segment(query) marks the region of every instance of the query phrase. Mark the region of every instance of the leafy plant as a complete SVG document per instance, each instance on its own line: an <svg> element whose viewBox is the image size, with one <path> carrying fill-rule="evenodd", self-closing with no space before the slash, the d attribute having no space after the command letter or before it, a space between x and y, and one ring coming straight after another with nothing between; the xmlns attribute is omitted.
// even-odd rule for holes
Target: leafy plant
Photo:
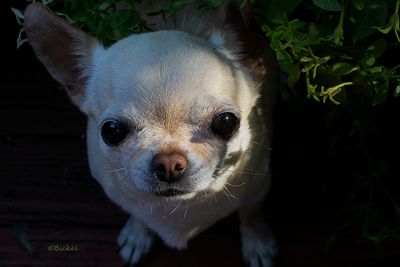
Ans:
<svg viewBox="0 0 400 267"><path fill-rule="evenodd" d="M399 25L399 1L363 0L345 0L341 1L333 0L314 0L310 2L295 0L271 0L262 5L262 10L268 10L261 18L263 30L271 40L271 47L276 52L278 61L283 70L288 76L288 85L293 86L304 76L308 97L325 103L328 99L335 104L346 101L346 90L351 90L370 98L373 105L383 104L388 94L393 94L397 97L400 93L400 73L398 69L400 65L383 64L380 60L385 54L400 47L399 43L381 34L393 30L398 39ZM299 19L295 9L306 11L311 20L307 21ZM389 20L389 24L385 26L388 14L395 4L394 10Z"/></svg>

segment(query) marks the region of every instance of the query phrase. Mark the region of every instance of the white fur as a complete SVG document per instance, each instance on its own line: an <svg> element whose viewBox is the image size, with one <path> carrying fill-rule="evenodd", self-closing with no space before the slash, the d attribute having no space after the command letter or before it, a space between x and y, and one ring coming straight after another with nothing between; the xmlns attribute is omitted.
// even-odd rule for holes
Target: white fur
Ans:
<svg viewBox="0 0 400 267"><path fill-rule="evenodd" d="M115 148L108 147L101 139L99 126L102 120L113 115L125 116L137 120L146 109L143 99L152 94L161 94L162 89L167 91L166 96L180 97L174 98L168 104L188 108L187 113L196 113L197 117L218 105L235 105L242 115L241 129L236 137L229 143L226 154L239 150L247 150L250 145L250 132L246 120L255 97L250 95L242 74L239 70L235 70L235 79L229 72L229 67L224 65L213 53L212 46L202 40L181 32L169 31L142 34L128 37L107 50L94 54L93 73L87 89L88 95L83 109L89 114L88 135L89 160L93 175L103 186L108 196L128 212L141 219L169 245L180 248L185 247L188 240L201 231L205 229L241 206L244 200L239 196L249 191L246 176L235 174L241 170L233 165L216 180L211 177L218 160L216 154L210 165L190 148L190 140L179 139L173 136L185 136L193 126L184 124L172 135L143 118L145 127L138 135L129 140L116 153ZM188 160L194 164L194 175L180 185L191 190L193 194L166 200L148 193L148 188L152 182L147 172L149 164L158 147L167 143L175 143L187 154ZM227 181L233 184L243 184L237 188L226 186ZM145 144L146 150L140 152L137 143ZM116 166L113 162L119 159L121 152L124 156ZM170 51L179 50L179 56ZM225 187L229 188L230 193L224 191ZM191 49L197 45L202 49ZM257 188L259 183L251 185ZM204 106L206 102L211 106Z"/></svg>

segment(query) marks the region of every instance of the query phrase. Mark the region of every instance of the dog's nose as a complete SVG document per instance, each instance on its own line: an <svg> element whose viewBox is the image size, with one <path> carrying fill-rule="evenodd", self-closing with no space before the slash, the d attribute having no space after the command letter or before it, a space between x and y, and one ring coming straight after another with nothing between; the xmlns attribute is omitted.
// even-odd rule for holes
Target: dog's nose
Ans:
<svg viewBox="0 0 400 267"><path fill-rule="evenodd" d="M184 172L187 166L187 162L186 158L182 155L177 153L171 154L158 154L153 158L151 166L153 171L158 179L162 181L169 182L174 182L178 180L183 177Z"/></svg>

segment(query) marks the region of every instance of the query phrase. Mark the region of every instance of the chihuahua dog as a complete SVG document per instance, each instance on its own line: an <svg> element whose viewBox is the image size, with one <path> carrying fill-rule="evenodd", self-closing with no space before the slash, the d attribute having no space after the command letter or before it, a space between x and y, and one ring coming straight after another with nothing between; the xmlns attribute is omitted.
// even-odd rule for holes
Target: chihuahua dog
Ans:
<svg viewBox="0 0 400 267"><path fill-rule="evenodd" d="M131 215L117 239L122 257L128 264L133 265L149 252L157 235L169 246L180 249L185 248L189 240L233 212L239 210L243 257L250 266L270 266L278 248L266 223L262 204L270 184L269 172L271 119L273 100L273 86L264 86L274 80L274 63L265 48L265 42L249 31L248 17L232 3L222 5L217 9L199 13L195 3L184 8L171 16L153 15L162 8L161 1L145 1L136 8L154 31L129 36L106 48L93 37L74 27L40 3L30 4L25 11L24 25L29 42L38 58L54 78L65 87L71 100L87 117L87 142L90 170L110 199ZM265 94L260 98L261 87Z"/></svg>

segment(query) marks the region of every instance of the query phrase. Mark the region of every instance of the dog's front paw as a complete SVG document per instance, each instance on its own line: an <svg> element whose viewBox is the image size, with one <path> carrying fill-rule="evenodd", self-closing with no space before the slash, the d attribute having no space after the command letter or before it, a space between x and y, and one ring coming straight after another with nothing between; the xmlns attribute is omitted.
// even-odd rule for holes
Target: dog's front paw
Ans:
<svg viewBox="0 0 400 267"><path fill-rule="evenodd" d="M269 267L273 266L273 259L278 253L278 246L273 234L266 221L262 202L261 202L248 206L244 206L239 211L241 222L240 226L242 242L242 251L244 260L246 261L249 267Z"/></svg>
<svg viewBox="0 0 400 267"><path fill-rule="evenodd" d="M154 241L154 234L140 221L132 217L131 217L121 231L117 239L117 241L120 247L120 254L122 258L126 261L129 266L132 266L139 262L143 257L149 253L153 245Z"/></svg>
<svg viewBox="0 0 400 267"><path fill-rule="evenodd" d="M273 266L273 259L278 253L278 246L273 236L265 233L264 231L258 234L252 231L242 231L242 251L244 260L246 261L249 267L269 267Z"/></svg>

